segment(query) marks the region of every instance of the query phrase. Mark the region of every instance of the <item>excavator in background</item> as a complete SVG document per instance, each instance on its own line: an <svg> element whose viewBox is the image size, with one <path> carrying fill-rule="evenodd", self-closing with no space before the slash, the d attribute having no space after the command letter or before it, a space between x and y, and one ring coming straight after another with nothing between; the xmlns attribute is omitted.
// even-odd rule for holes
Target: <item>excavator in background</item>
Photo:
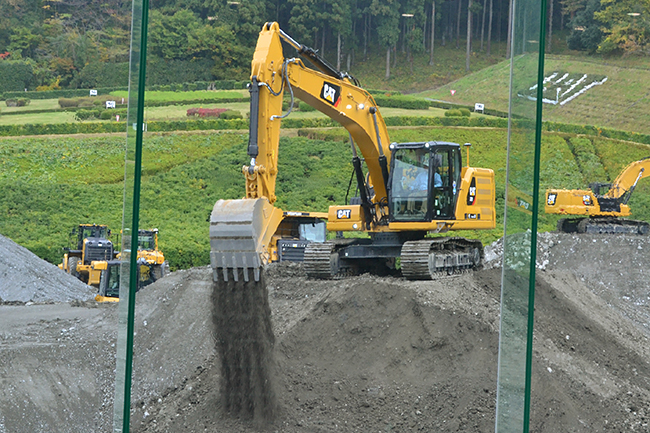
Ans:
<svg viewBox="0 0 650 433"><path fill-rule="evenodd" d="M650 158L645 158L629 164L618 176L613 183L591 183L588 190L550 189L546 191L546 199L545 212L549 214L557 214L571 216L558 220L557 231L567 233L600 233L623 234L638 234L645 235L650 232L650 224L644 221L631 220L623 218L632 215L628 202L639 181L650 174Z"/></svg>
<svg viewBox="0 0 650 433"><path fill-rule="evenodd" d="M282 115L283 94L288 91L292 100L298 98L335 120L349 131L358 196L345 205L330 206L326 219L327 231L365 233L366 237L357 236L326 241L321 230L319 239L304 243L304 269L309 277L325 279L364 272L391 272L400 259L402 275L410 279L431 279L480 266L483 250L481 241L457 237L425 237L430 233L441 233L453 230L491 229L495 227L495 184L493 170L462 165L462 146L456 143L432 140L419 142L395 143L390 141L386 125L372 96L349 74L337 70L310 48L298 43L280 29L278 23L266 23L261 30L252 62L250 93L250 133L248 147L250 163L242 168L246 185L244 199L217 201L210 219L211 263L216 283L232 281L259 281L264 264L278 260L282 242L294 240L292 235L303 225L315 227L324 216L306 212L287 212L274 206L281 120L291 112ZM296 49L299 55L310 62L317 70L306 67L300 58L284 58L282 42Z"/></svg>

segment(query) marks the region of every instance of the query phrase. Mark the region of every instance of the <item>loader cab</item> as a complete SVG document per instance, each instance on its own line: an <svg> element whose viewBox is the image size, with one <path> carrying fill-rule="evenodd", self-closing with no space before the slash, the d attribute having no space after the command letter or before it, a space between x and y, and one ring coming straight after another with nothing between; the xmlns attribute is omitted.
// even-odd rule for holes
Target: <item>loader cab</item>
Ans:
<svg viewBox="0 0 650 433"><path fill-rule="evenodd" d="M462 164L460 144L445 142L418 142L416 143L392 143L390 147L392 156L391 161L391 170L389 195L390 221L403 222L428 222L439 219L444 220L454 219L457 199L460 185Z"/></svg>
<svg viewBox="0 0 650 433"><path fill-rule="evenodd" d="M104 297L119 298L120 276L120 270L121 262L118 260L112 260L106 262L106 269L102 271L99 288L99 295Z"/></svg>
<svg viewBox="0 0 650 433"><path fill-rule="evenodd" d="M158 245L157 239L158 229L154 229L150 230L138 230L138 250L158 250Z"/></svg>
<svg viewBox="0 0 650 433"><path fill-rule="evenodd" d="M119 294L121 281L121 260L108 260L110 261L101 262L100 266L102 267L98 291L98 297L105 301L111 301L111 299L102 299L105 298L113 298L112 300L119 298ZM147 277L142 273L144 266L139 264L137 267L137 275L136 280L137 282L136 293L145 286L147 285L147 281L142 280Z"/></svg>

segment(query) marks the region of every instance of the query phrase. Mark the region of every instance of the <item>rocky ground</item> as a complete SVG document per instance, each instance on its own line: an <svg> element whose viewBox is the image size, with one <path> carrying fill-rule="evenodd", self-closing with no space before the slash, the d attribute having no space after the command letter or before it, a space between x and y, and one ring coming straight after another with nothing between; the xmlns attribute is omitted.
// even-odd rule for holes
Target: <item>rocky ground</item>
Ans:
<svg viewBox="0 0 650 433"><path fill-rule="evenodd" d="M494 430L501 270L500 243L488 248L484 270L431 282L415 282L393 277L381 278L368 275L333 281L306 280L297 264L272 265L266 272L275 339L273 377L279 410L273 423L243 421L223 412L219 393L220 371L211 330L211 274L208 267L176 272L137 293L133 385L132 431L139 432L281 432L354 432L387 431L485 432ZM541 234L539 238L531 432L596 432L647 431L650 402L649 286L644 265L650 262L650 241L644 237ZM29 287L35 276L12 270L0 253L0 270L3 304L0 313L0 432L111 432L117 310L116 304L98 304L84 296L68 299L69 285L65 282L54 284L64 295L43 301L14 287ZM40 266L49 267L30 256L25 265L39 275Z"/></svg>

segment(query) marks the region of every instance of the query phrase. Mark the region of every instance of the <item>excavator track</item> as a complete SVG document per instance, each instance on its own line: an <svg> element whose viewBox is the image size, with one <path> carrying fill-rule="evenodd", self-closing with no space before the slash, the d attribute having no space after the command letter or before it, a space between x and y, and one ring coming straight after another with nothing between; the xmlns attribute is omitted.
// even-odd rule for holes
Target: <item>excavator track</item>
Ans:
<svg viewBox="0 0 650 433"><path fill-rule="evenodd" d="M319 279L330 279L336 276L339 272L339 264L338 255L335 251L336 245L332 242L327 242L319 243L313 242L307 245L305 250L303 266L308 277Z"/></svg>
<svg viewBox="0 0 650 433"><path fill-rule="evenodd" d="M647 235L650 231L650 224L644 221L631 220L619 218L575 218L571 219L560 219L557 224L557 231L564 233L577 233L600 234L616 234Z"/></svg>
<svg viewBox="0 0 650 433"><path fill-rule="evenodd" d="M439 238L416 241L410 241L403 244L401 256L401 268L403 276L411 280L433 280L464 272L480 266L483 251L481 241L469 240L464 238L457 237L453 238Z"/></svg>

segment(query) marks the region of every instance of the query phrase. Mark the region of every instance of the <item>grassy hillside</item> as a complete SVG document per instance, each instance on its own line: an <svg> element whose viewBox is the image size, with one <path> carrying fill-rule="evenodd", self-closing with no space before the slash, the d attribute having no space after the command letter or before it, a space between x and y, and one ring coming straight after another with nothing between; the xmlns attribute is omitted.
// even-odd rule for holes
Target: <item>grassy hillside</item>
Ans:
<svg viewBox="0 0 650 433"><path fill-rule="evenodd" d="M54 263L59 262L71 228L80 223L106 223L117 232L121 226L123 185L123 138L116 136L97 138L32 138L0 140L0 233L27 247L40 256ZM175 269L208 264L208 217L215 202L221 198L240 198L244 189L240 168L247 160L246 151L247 135L242 133L152 135L145 139L141 210L141 227L159 227L161 247ZM278 206L288 210L326 210L329 204L343 204L351 172L351 153L346 132L340 128L326 130L301 131L301 135L310 135L318 138L282 137L278 187ZM611 181L628 162L650 155L649 146L624 143L605 139L548 134L543 137L542 172L542 187L585 187L589 181ZM500 129L420 127L418 128L390 128L391 140L399 141L443 140L472 143L470 162L472 166L493 168L496 172L498 227L492 231L462 234L491 242L502 235L506 131ZM650 183L641 182L630 202L635 217L650 220ZM529 195L530 172L514 170L511 178L516 188ZM540 215L540 230L554 230L556 217Z"/></svg>
<svg viewBox="0 0 650 433"><path fill-rule="evenodd" d="M608 77L604 84L594 87L564 105L544 104L543 120L567 123L582 124L646 133L650 133L650 96L647 85L650 80L650 62L641 64L639 59L630 64L623 60L598 63L583 57L548 55L545 62L545 76L560 71L567 73L601 75ZM494 65L436 89L422 92L416 95L425 97L465 104L484 103L486 107L508 111L508 89L510 65L507 60ZM519 98L517 102L520 106L534 106L534 102ZM529 84L521 84L522 88L534 84L534 78ZM517 64L525 63L525 59ZM455 90L454 96L450 91Z"/></svg>

